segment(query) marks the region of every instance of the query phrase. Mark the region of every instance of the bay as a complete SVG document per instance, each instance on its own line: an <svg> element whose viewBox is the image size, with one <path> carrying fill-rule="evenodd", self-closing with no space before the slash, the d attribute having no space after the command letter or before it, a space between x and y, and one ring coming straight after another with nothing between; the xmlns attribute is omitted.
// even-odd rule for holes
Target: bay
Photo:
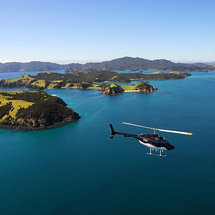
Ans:
<svg viewBox="0 0 215 215"><path fill-rule="evenodd" d="M106 96L101 94L96 90L49 89L45 92L57 95L82 116L81 120L57 128L37 131L21 131L6 129L0 129L1 140L0 145L0 169L1 173L0 194L0 214L105 214L214 214L215 208L214 202L215 196L215 159L214 155L215 143L213 136L215 128L215 93L215 72L201 73L197 72L185 79L169 80L149 80L150 84L158 88L156 92L148 94L142 94L135 92L131 92L116 96ZM110 138L109 123L113 124L115 130L137 134L149 131L138 128L120 124L124 121L152 127L174 130L193 132L193 136L187 136L168 133L158 133L164 136L175 146L174 150L168 152L165 158L146 155L149 149L141 145L135 139L119 137ZM8 77L14 75L7 73Z"/></svg>

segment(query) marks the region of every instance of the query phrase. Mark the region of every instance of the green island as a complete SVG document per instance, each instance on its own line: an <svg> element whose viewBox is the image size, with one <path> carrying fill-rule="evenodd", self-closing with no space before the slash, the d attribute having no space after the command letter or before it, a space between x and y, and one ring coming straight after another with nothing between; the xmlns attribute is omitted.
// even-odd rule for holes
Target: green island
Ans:
<svg viewBox="0 0 215 215"><path fill-rule="evenodd" d="M157 89L151 86L148 81L146 82L141 81L138 85L125 86L121 86L116 84L109 84L104 85L99 83L109 82L113 83L131 83L131 80L150 80L157 79L161 80L168 79L179 79L187 77L191 75L187 73L175 72L170 72L166 73L162 72L146 73L138 72L140 73L119 73L111 71L93 71L91 72L79 72L60 74L62 73L43 72L38 74L34 76L28 75L23 75L19 78L13 79L4 79L0 80L0 87L4 88L21 87L25 87L29 89L41 90L46 89L50 89L54 88L56 89L65 88L88 89L100 89L104 94L109 95L116 95L124 92L125 91L138 91L147 93L152 92Z"/></svg>
<svg viewBox="0 0 215 215"><path fill-rule="evenodd" d="M141 81L138 84L134 85L125 86L121 86L117 84L112 84L104 83L98 86L100 87L103 94L108 95L116 95L120 94L124 92L135 92L146 93L153 92L158 89L157 88L150 85L148 81L145 82Z"/></svg>
<svg viewBox="0 0 215 215"><path fill-rule="evenodd" d="M80 118L79 114L74 111L70 108L66 107L66 103L61 99L55 96L52 96L43 91L34 91L30 92L24 91L0 91L0 127L4 127L29 130L32 129L39 129L50 128L55 127L63 123L72 121L77 120Z"/></svg>
<svg viewBox="0 0 215 215"><path fill-rule="evenodd" d="M141 81L135 85L119 85L115 83L129 83L133 80L168 79L179 79L187 77L191 75L187 73L174 72L162 73L164 72L146 73L120 73L109 71L94 71L92 72L78 72L61 74L63 73L42 72L34 76L25 74L19 78L13 79L4 79L0 80L0 87L4 88L23 87L35 90L31 92L27 91L0 91L0 127L4 127L29 130L32 129L41 129L55 127L62 123L74 121L80 118L79 114L75 112L70 108L66 107L66 103L62 99L50 95L43 91L43 89L51 89L70 88L82 90L87 89L100 89L104 95L118 95L124 92L132 91L146 93L154 92L157 88L150 85L148 81Z"/></svg>

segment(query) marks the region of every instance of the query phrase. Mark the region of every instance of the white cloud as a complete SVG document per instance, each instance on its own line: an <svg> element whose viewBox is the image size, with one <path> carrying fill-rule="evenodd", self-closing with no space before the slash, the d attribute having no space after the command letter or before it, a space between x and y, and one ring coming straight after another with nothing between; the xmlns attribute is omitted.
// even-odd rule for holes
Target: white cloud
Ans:
<svg viewBox="0 0 215 215"><path fill-rule="evenodd" d="M13 60L9 59L7 59L3 62L5 63L9 62L13 62Z"/></svg>
<svg viewBox="0 0 215 215"><path fill-rule="evenodd" d="M13 62L24 62L22 63L33 61L31 60L12 60L8 58L9 59L6 59L0 58L0 63L4 63Z"/></svg>
<svg viewBox="0 0 215 215"><path fill-rule="evenodd" d="M0 58L0 62L3 63L12 62L14 61L10 59L6 59Z"/></svg>

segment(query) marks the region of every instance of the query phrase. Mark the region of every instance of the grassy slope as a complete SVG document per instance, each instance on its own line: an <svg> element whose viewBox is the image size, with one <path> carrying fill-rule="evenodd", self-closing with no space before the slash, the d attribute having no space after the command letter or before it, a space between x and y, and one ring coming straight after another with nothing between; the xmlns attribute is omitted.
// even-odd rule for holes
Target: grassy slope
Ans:
<svg viewBox="0 0 215 215"><path fill-rule="evenodd" d="M49 95L43 91L23 92L25 91L0 91L0 126L7 126L15 128L34 129L38 129L45 128L49 126L53 127L59 123L65 122L69 122L80 118L80 116L70 108L66 108L66 104L61 98L55 97Z"/></svg>
<svg viewBox="0 0 215 215"><path fill-rule="evenodd" d="M12 103L12 107L10 111L9 110L9 114L4 115L0 121L4 120L5 119L10 116L15 119L16 119L16 115L19 109L22 108L27 108L35 103L31 102L29 102L22 100L15 100L11 99L11 98L10 94L11 95L18 93L24 93L21 91L14 91L8 92L8 96L5 96L1 94L1 92L6 92L4 91L0 91L0 99L1 102L0 107L5 105L10 102Z"/></svg>
<svg viewBox="0 0 215 215"><path fill-rule="evenodd" d="M45 88L46 83L45 80L38 80L30 84L33 86L37 86L40 87Z"/></svg>
<svg viewBox="0 0 215 215"><path fill-rule="evenodd" d="M130 90L135 90L136 85L135 87L135 85L131 85L127 86L121 86L125 91Z"/></svg>
<svg viewBox="0 0 215 215"><path fill-rule="evenodd" d="M115 82L128 83L132 80L140 80L147 79L145 80L154 79L171 79L184 78L190 75L188 74L176 72L172 72L164 73L159 71L152 73L133 73L135 74L127 73L121 73L106 71L94 71L92 72L76 72L72 74L65 74L46 72L39 73L34 76L28 75L24 75L20 78L14 79L6 79L0 80L0 87L24 87L39 90L49 88L47 89L58 88L62 88L75 87L79 89L84 89L89 88L91 89L99 87L94 85L97 82ZM133 86L122 86L124 90L135 90Z"/></svg>

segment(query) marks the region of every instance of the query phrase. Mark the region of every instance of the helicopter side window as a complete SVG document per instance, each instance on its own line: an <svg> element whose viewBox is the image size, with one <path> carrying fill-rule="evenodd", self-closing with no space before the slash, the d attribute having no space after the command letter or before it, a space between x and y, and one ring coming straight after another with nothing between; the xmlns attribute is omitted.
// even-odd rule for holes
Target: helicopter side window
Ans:
<svg viewBox="0 0 215 215"><path fill-rule="evenodd" d="M164 142L162 141L155 141L155 145L159 147L163 147L164 146Z"/></svg>
<svg viewBox="0 0 215 215"><path fill-rule="evenodd" d="M161 146L160 142L157 140L155 140L154 143L154 145L159 147L160 146Z"/></svg>

